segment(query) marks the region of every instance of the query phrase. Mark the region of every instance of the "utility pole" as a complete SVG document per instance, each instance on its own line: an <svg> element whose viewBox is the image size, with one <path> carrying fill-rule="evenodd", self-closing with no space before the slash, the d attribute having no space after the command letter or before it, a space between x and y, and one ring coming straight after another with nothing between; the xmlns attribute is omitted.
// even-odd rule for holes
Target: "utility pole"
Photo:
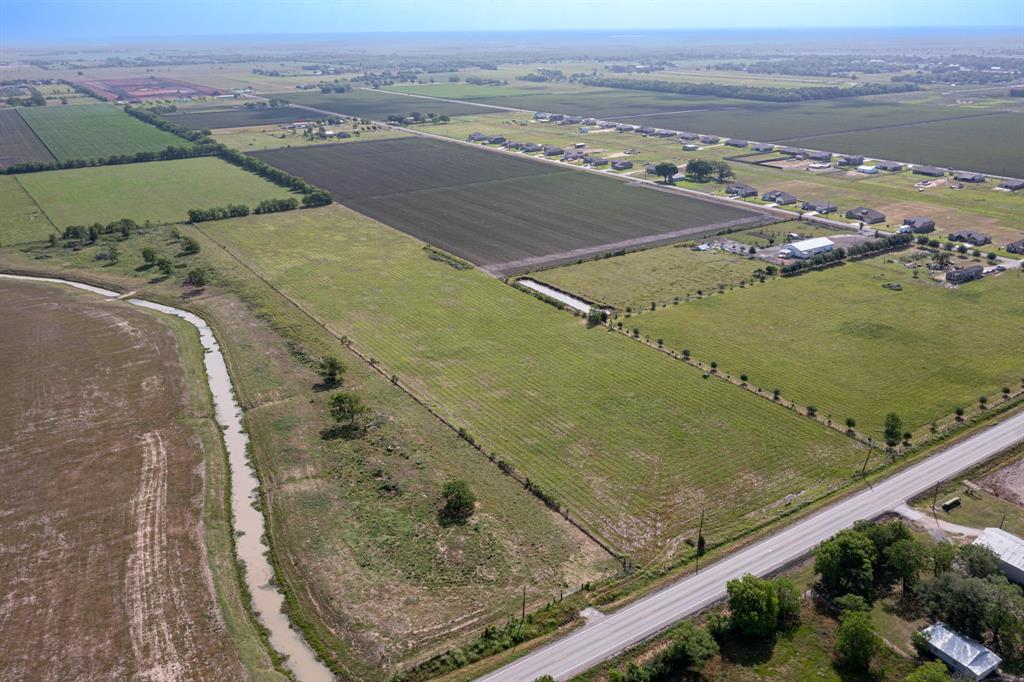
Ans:
<svg viewBox="0 0 1024 682"><path fill-rule="evenodd" d="M871 453L872 450L869 446L869 449L864 461L862 468L862 478L866 476L866 464L868 463Z"/></svg>
<svg viewBox="0 0 1024 682"><path fill-rule="evenodd" d="M939 482L937 482L934 489L933 498L933 502L932 507L933 515L936 511L937 495L939 488Z"/></svg>
<svg viewBox="0 0 1024 682"><path fill-rule="evenodd" d="M702 532L705 514L705 506L702 502L702 510L699 526L697 546L696 573L699 573L699 563L700 557L703 551L704 545Z"/></svg>
<svg viewBox="0 0 1024 682"><path fill-rule="evenodd" d="M526 595L526 587L525 583L523 588L522 607L522 611L521 622L525 622Z"/></svg>
<svg viewBox="0 0 1024 682"><path fill-rule="evenodd" d="M1003 529L1003 525L1005 521L1006 513L1004 512L1002 516L1001 523L1000 521L999 528L1002 529Z"/></svg>

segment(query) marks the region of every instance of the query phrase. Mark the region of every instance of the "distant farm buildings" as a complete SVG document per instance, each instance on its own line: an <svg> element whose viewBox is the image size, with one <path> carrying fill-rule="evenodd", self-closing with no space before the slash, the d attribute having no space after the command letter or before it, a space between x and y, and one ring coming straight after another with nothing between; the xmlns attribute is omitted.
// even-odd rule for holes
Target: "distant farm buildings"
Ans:
<svg viewBox="0 0 1024 682"><path fill-rule="evenodd" d="M946 272L945 279L947 283L954 284L958 284L982 278L984 273L983 265L977 264L970 265L951 269Z"/></svg>
<svg viewBox="0 0 1024 682"><path fill-rule="evenodd" d="M803 259L810 258L816 255L833 251L834 242L826 237L819 237L790 243L784 246L780 249L780 256L784 258L790 257Z"/></svg>
<svg viewBox="0 0 1024 682"><path fill-rule="evenodd" d="M1002 661L998 655L976 641L961 635L942 623L935 623L921 632L927 641L932 654L950 666L957 674L971 680L981 680L996 670Z"/></svg>
<svg viewBox="0 0 1024 682"><path fill-rule="evenodd" d="M993 551L999 559L1000 570L1010 581L1024 586L1024 539L998 528L985 528L981 535L975 540L974 544L983 545Z"/></svg>
<svg viewBox="0 0 1024 682"><path fill-rule="evenodd" d="M850 219L857 220L866 224L875 224L884 222L886 218L884 214L874 209L863 207L858 207L848 211L845 216Z"/></svg>

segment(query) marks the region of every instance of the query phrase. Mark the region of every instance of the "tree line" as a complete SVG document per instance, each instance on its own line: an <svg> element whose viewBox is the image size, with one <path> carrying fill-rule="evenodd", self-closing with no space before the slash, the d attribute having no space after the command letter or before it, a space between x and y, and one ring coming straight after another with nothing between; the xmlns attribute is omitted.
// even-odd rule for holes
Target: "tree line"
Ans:
<svg viewBox="0 0 1024 682"><path fill-rule="evenodd" d="M872 240L844 248L839 247L825 253L819 254L807 259L801 259L785 265L781 267L780 272L782 276L793 275L805 270L815 269L840 262L848 257L865 256L890 249L908 245L914 239L912 234L897 234Z"/></svg>
<svg viewBox="0 0 1024 682"><path fill-rule="evenodd" d="M712 83L694 83L599 77L582 79L581 84L599 87L642 90L687 95L698 95L781 103L812 100L831 99L906 92L918 90L919 86L914 83L861 83L854 87L820 86L785 88L763 86L731 85Z"/></svg>

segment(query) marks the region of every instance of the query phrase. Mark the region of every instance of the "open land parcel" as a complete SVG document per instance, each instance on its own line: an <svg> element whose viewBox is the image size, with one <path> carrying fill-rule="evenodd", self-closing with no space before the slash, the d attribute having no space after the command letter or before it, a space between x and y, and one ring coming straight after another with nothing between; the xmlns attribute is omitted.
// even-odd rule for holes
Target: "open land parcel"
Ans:
<svg viewBox="0 0 1024 682"><path fill-rule="evenodd" d="M54 162L54 157L32 129L25 121L17 109L5 109L0 111L0 169L6 168L13 165L32 162L49 163Z"/></svg>

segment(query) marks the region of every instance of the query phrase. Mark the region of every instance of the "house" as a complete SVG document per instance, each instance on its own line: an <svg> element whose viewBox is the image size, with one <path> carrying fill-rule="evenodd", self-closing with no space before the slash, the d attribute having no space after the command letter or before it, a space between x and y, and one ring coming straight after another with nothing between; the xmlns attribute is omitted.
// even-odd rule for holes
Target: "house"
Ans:
<svg viewBox="0 0 1024 682"><path fill-rule="evenodd" d="M793 257L803 259L810 258L816 255L833 251L834 242L828 238L824 237L814 238L790 243L783 246L780 250L779 255L784 258Z"/></svg>
<svg viewBox="0 0 1024 682"><path fill-rule="evenodd" d="M991 237L986 234L978 232L964 230L955 232L949 235L949 240L970 243L978 247L991 242Z"/></svg>
<svg viewBox="0 0 1024 682"><path fill-rule="evenodd" d="M582 123L583 118L579 116L565 116L561 122L562 125L577 125Z"/></svg>
<svg viewBox="0 0 1024 682"><path fill-rule="evenodd" d="M865 174L871 175L878 174L879 171L876 167L867 165L859 165L855 170L860 173Z"/></svg>
<svg viewBox="0 0 1024 682"><path fill-rule="evenodd" d="M943 623L936 623L920 631L928 643L929 648L933 654L953 669L958 675L973 680L981 680L996 670L1002 661L1000 657L979 643L957 633Z"/></svg>
<svg viewBox="0 0 1024 682"><path fill-rule="evenodd" d="M998 187L1002 189L1013 191L1024 189L1024 180L1014 179L1007 179L1001 183Z"/></svg>
<svg viewBox="0 0 1024 682"><path fill-rule="evenodd" d="M533 153L542 151L543 149L542 145L534 143L526 143L521 147L521 151L525 153Z"/></svg>
<svg viewBox="0 0 1024 682"><path fill-rule="evenodd" d="M842 166L861 166L864 162L864 156L844 155L839 158L837 165Z"/></svg>
<svg viewBox="0 0 1024 682"><path fill-rule="evenodd" d="M874 209L862 207L858 207L847 211L846 218L853 219L868 224L877 224L885 221L885 215Z"/></svg>
<svg viewBox="0 0 1024 682"><path fill-rule="evenodd" d="M726 139L724 144L732 147L743 148L748 146L748 141L739 139Z"/></svg>
<svg viewBox="0 0 1024 682"><path fill-rule="evenodd" d="M731 196L743 198L750 197L756 197L758 193L757 189L749 185L742 183L729 183L725 189L725 193Z"/></svg>
<svg viewBox="0 0 1024 682"><path fill-rule="evenodd" d="M803 210L815 212L819 214L826 214L834 212L837 210L837 206L831 202L825 201L805 201L802 205Z"/></svg>
<svg viewBox="0 0 1024 682"><path fill-rule="evenodd" d="M913 174L923 175L931 177L942 177L947 173L946 169L930 166L921 165L919 166L914 166L912 170Z"/></svg>
<svg viewBox="0 0 1024 682"><path fill-rule="evenodd" d="M608 164L608 160L600 157L591 156L587 156L583 159L585 164L594 167L598 167L603 166Z"/></svg>
<svg viewBox="0 0 1024 682"><path fill-rule="evenodd" d="M753 143L751 146L752 150L759 152L772 152L775 148L773 144L765 143Z"/></svg>
<svg viewBox="0 0 1024 682"><path fill-rule="evenodd" d="M714 144L720 142L720 138L716 136L712 135L701 135L699 138L700 141L705 144Z"/></svg>
<svg viewBox="0 0 1024 682"><path fill-rule="evenodd" d="M472 132L467 136L467 140L473 142L482 142L488 140L487 136L482 133L478 132Z"/></svg>
<svg viewBox="0 0 1024 682"><path fill-rule="evenodd" d="M645 174L650 175L655 175L656 173L656 165L654 164L649 164L645 166Z"/></svg>
<svg viewBox="0 0 1024 682"><path fill-rule="evenodd" d="M832 155L830 152L822 151L805 151L805 157L810 160L814 161L823 162L828 162L832 160Z"/></svg>
<svg viewBox="0 0 1024 682"><path fill-rule="evenodd" d="M945 277L946 282L954 285L982 278L983 274L983 266L979 264L974 264L966 266L954 268L947 271Z"/></svg>
<svg viewBox="0 0 1024 682"><path fill-rule="evenodd" d="M648 126L642 126L636 131L644 135L652 135L656 133L656 129L652 127Z"/></svg>
<svg viewBox="0 0 1024 682"><path fill-rule="evenodd" d="M627 170L633 168L633 164L631 161L623 160L619 160L611 162L611 169L616 171Z"/></svg>
<svg viewBox="0 0 1024 682"><path fill-rule="evenodd" d="M675 135L674 131L661 129L656 132L656 136L663 138L674 137Z"/></svg>
<svg viewBox="0 0 1024 682"><path fill-rule="evenodd" d="M548 157L555 156L559 156L563 154L564 150L560 147L549 145L545 145L543 148L543 154Z"/></svg>
<svg viewBox="0 0 1024 682"><path fill-rule="evenodd" d="M578 133L582 134L586 134L590 132L590 129L587 127L579 127L577 131Z"/></svg>
<svg viewBox="0 0 1024 682"><path fill-rule="evenodd" d="M487 139L487 144L497 144L499 145L506 142L506 138L502 136L493 136Z"/></svg>
<svg viewBox="0 0 1024 682"><path fill-rule="evenodd" d="M959 182L974 183L984 183L986 180L986 175L980 173L961 171L954 171L952 174L954 179Z"/></svg>
<svg viewBox="0 0 1024 682"><path fill-rule="evenodd" d="M698 145L694 144L686 144L682 146L683 151L695 151L699 150L699 149Z"/></svg>
<svg viewBox="0 0 1024 682"><path fill-rule="evenodd" d="M904 218L903 225L910 228L910 231L922 234L932 232L935 228L935 224L933 220L929 218L921 216Z"/></svg>
<svg viewBox="0 0 1024 682"><path fill-rule="evenodd" d="M973 543L985 546L992 550L999 557L1000 570L1009 580L1020 585L1024 585L1024 539L998 528L985 528L982 533Z"/></svg>
<svg viewBox="0 0 1024 682"><path fill-rule="evenodd" d="M678 135L679 138L683 140L695 140L699 139L699 135L695 133L685 132L680 132Z"/></svg>
<svg viewBox="0 0 1024 682"><path fill-rule="evenodd" d="M875 168L876 168L882 171L893 172L898 172L903 170L903 165L899 163L888 161L881 161L875 164Z"/></svg>
<svg viewBox="0 0 1024 682"><path fill-rule="evenodd" d="M1017 254L1024 254L1024 239L1009 243L1005 248L1006 252Z"/></svg>
<svg viewBox="0 0 1024 682"><path fill-rule="evenodd" d="M596 125L597 123L597 119L588 117L589 118L584 118L582 122L584 126L585 125Z"/></svg>
<svg viewBox="0 0 1024 682"><path fill-rule="evenodd" d="M786 192L778 190L774 190L766 192L761 196L762 200L779 205L787 205L796 203L798 201L796 197Z"/></svg>
<svg viewBox="0 0 1024 682"><path fill-rule="evenodd" d="M635 126L627 124L620 124L615 127L618 132L633 132L636 128Z"/></svg>
<svg viewBox="0 0 1024 682"><path fill-rule="evenodd" d="M540 121L548 120L550 118L550 114L542 112L536 112L532 115L534 119Z"/></svg>
<svg viewBox="0 0 1024 682"><path fill-rule="evenodd" d="M803 148L789 147L782 147L778 149L778 152L784 155L797 158L801 158L805 156L807 152Z"/></svg>
<svg viewBox="0 0 1024 682"><path fill-rule="evenodd" d="M566 117L562 114L550 114L547 119L552 122L559 122L561 121Z"/></svg>

